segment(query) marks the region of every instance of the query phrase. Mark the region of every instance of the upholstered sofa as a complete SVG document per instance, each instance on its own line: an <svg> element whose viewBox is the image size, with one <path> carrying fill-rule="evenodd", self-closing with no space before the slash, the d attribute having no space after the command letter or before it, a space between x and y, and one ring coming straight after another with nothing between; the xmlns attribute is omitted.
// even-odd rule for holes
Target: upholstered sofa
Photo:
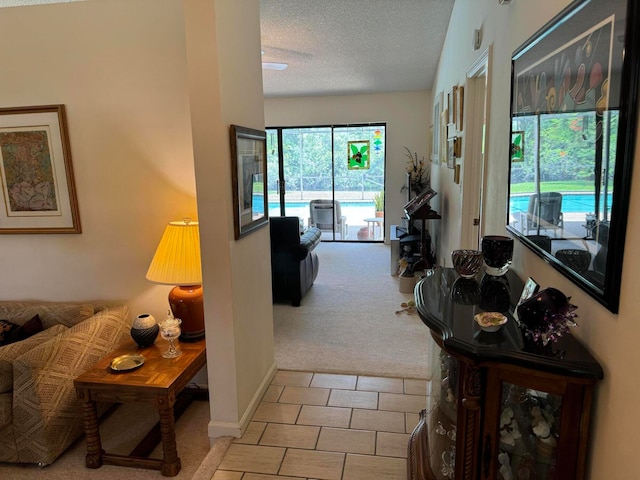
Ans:
<svg viewBox="0 0 640 480"><path fill-rule="evenodd" d="M23 340L0 347L0 462L37 463L43 465L52 463L66 448L83 434L83 426L73 382L76 377L94 365L98 360L111 352L129 336L131 325L128 306L111 307L61 303L0 302L0 319L21 326L38 316L44 330Z"/></svg>
<svg viewBox="0 0 640 480"><path fill-rule="evenodd" d="M315 227L310 227L301 234L300 229L300 222L298 217L270 217L270 224L272 279L273 301L290 300L293 306L300 306L301 300L305 293L310 289L318 274L319 264L318 254L314 251L321 238L321 231Z"/></svg>

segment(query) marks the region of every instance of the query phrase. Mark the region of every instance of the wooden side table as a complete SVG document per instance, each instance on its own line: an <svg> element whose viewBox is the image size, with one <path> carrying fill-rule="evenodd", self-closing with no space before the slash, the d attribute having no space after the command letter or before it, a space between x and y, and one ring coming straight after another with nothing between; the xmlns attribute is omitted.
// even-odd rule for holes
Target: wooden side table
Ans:
<svg viewBox="0 0 640 480"><path fill-rule="evenodd" d="M78 398L82 403L82 412L87 445L86 468L98 468L104 464L160 470L163 476L176 476L182 467L176 448L174 407L178 395L206 362L205 339L192 343L180 343L181 356L171 359L161 357L167 346L166 342L160 340L155 344L146 348L140 348L131 341L98 362L95 367L76 378L74 382ZM159 429L163 451L163 459L148 459L139 452L151 450L140 445L129 455L108 454L102 449L96 405L97 401L124 403L137 402L149 402L159 411ZM109 366L112 359L123 354L142 354L146 359L141 367L131 371L116 373Z"/></svg>

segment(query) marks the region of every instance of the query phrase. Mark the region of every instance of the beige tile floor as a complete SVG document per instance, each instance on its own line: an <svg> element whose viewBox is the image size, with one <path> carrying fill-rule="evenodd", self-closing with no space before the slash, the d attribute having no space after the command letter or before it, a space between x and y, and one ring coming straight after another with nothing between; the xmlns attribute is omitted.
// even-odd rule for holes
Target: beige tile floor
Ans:
<svg viewBox="0 0 640 480"><path fill-rule="evenodd" d="M242 438L236 439L227 452L212 480L267 480L271 479L300 480L406 480L406 454L409 435L418 422L420 410L426 407L426 381L422 380L288 371L279 371L264 396Z"/></svg>

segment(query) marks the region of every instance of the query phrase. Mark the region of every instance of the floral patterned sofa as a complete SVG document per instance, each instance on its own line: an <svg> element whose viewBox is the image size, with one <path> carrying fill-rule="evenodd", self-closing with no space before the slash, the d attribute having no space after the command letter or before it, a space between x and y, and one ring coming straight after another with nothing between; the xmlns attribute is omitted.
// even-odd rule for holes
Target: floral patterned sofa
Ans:
<svg viewBox="0 0 640 480"><path fill-rule="evenodd" d="M97 361L117 348L129 335L131 325L128 306L107 307L84 304L20 302L0 302L0 319L21 326L38 316L43 330L25 339L0 347L0 462L37 463L43 465L50 464L70 445L83 434L82 418L79 413L73 381L79 375L94 365Z"/></svg>

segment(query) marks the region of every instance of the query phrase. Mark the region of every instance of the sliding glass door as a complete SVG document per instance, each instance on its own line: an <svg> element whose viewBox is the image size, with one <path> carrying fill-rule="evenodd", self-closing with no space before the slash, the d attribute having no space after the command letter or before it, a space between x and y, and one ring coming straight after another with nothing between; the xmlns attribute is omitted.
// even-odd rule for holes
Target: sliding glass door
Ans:
<svg viewBox="0 0 640 480"><path fill-rule="evenodd" d="M269 196L269 216L283 215L300 217L302 227L315 226L321 229L323 241L384 241L384 180L385 158L385 124L370 125L267 128Z"/></svg>

